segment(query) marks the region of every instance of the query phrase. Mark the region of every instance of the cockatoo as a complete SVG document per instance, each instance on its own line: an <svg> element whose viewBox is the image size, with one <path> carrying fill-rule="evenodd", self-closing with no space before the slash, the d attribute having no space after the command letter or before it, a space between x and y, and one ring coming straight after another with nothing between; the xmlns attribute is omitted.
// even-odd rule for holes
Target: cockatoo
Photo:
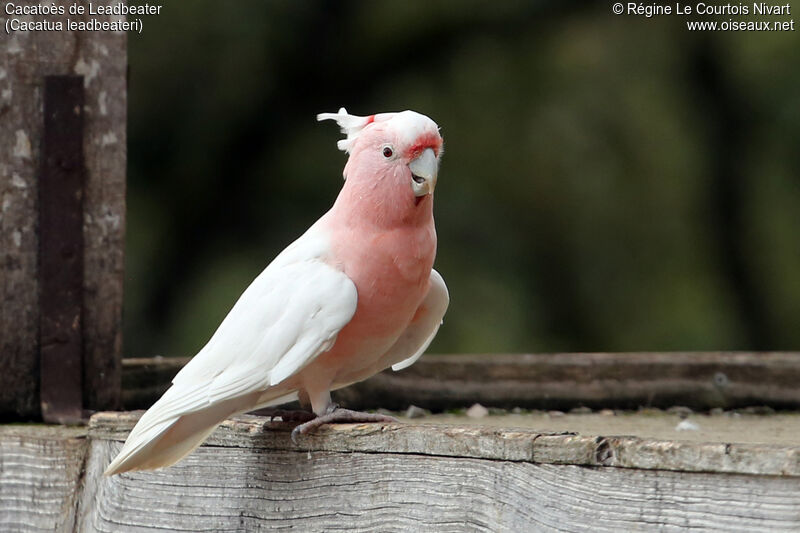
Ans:
<svg viewBox="0 0 800 533"><path fill-rule="evenodd" d="M436 122L414 111L353 116L343 108L336 113L318 114L317 120L335 120L346 136L337 146L350 155L344 169L345 183L332 208L273 260L245 290L204 348L174 377L171 388L141 417L105 474L166 467L182 459L202 443L223 420L232 415L299 399L302 406L312 409L306 422L293 429L292 439L325 423L390 421L390 417L341 409L331 401L330 392L367 378L387 368L398 370L410 366L422 355L438 331L450 299L444 280L433 268L437 242L433 214L433 195L444 144Z"/></svg>

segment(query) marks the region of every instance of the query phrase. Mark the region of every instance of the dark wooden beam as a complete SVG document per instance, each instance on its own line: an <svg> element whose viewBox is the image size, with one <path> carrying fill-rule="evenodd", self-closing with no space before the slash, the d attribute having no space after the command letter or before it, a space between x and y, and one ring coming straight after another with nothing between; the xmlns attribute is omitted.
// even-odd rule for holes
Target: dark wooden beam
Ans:
<svg viewBox="0 0 800 533"><path fill-rule="evenodd" d="M44 90L44 122L39 183L39 240L40 372L40 403L44 421L54 423L74 423L80 421L83 407L82 381L83 335L82 329L83 269L83 201L85 176L86 172L83 151L84 127L83 109L84 103L83 76L62 75L45 77Z"/></svg>
<svg viewBox="0 0 800 533"><path fill-rule="evenodd" d="M634 409L641 407L665 408L680 405L699 410L722 408L728 409L763 405L781 409L800 409L800 352L644 352L636 353L494 354L427 355L411 367L400 372L385 371L365 381L335 392L336 400L350 408L365 409L383 408L401 410L412 404L437 411L467 407L473 403L505 408L553 409L566 410L575 407ZM165 391L174 375L190 359L186 358L143 358L123 360L123 403L126 409L147 408Z"/></svg>

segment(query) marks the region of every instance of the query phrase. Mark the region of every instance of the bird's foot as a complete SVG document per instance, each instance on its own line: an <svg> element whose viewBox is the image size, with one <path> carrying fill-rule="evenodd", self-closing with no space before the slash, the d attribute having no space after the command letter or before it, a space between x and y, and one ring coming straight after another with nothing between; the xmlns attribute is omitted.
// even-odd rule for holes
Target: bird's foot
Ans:
<svg viewBox="0 0 800 533"><path fill-rule="evenodd" d="M312 412L304 410L276 409L269 408L265 408L254 412L260 416L265 416L270 418L270 421L274 420L276 417L280 417L283 422L307 422L315 419L316 415Z"/></svg>
<svg viewBox="0 0 800 533"><path fill-rule="evenodd" d="M390 423L395 423L400 421L396 418L386 415L374 413L367 413L341 408L334 404L329 408L327 413L301 424L294 428L291 434L292 440L296 445L298 436L306 434L322 425L334 423L377 423L381 422Z"/></svg>

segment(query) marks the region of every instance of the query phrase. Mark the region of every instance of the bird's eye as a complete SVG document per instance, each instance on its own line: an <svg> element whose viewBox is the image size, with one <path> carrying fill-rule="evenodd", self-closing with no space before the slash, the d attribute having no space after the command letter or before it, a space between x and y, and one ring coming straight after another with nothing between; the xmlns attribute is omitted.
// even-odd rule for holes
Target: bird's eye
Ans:
<svg viewBox="0 0 800 533"><path fill-rule="evenodd" d="M384 147L382 152L384 157L388 158L392 157L393 153L393 151L391 147L387 146L385 147Z"/></svg>

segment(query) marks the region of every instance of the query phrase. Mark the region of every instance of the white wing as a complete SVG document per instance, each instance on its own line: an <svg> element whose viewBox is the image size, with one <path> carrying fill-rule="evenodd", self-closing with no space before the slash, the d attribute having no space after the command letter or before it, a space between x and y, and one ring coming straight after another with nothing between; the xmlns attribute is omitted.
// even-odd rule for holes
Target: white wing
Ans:
<svg viewBox="0 0 800 533"><path fill-rule="evenodd" d="M332 346L338 333L351 319L357 307L357 291L352 281L342 272L321 261L328 249L327 240L315 225L277 257L246 289L207 344L174 378L172 387L145 413L129 436L119 455L108 469L107 473L172 464L200 444L219 422L229 415L256 406L247 404L250 395L278 385ZM276 386L276 398L292 392Z"/></svg>
<svg viewBox="0 0 800 533"><path fill-rule="evenodd" d="M209 402L264 389L276 385L295 373L332 345L339 331L352 317L356 309L357 295L354 284L345 274L319 261L313 260L287 265L264 272L241 297L207 345L173 380L174 386L189 386L200 383L206 385Z"/></svg>
<svg viewBox="0 0 800 533"><path fill-rule="evenodd" d="M392 370L397 371L409 367L419 359L428 347L436 335L449 304L449 294L443 278L436 270L432 270L430 279L431 283L430 288L420 307L419 315L408 327L383 358L395 362L399 357L410 356L392 365Z"/></svg>
<svg viewBox="0 0 800 533"><path fill-rule="evenodd" d="M338 333L352 318L357 306L357 292L354 284L344 273L324 263L320 258L327 250L327 242L313 228L278 256L254 281L241 296L205 347L173 379L174 386L181 387L201 384L206 387L209 402L241 395L274 386L292 375L332 346Z"/></svg>

